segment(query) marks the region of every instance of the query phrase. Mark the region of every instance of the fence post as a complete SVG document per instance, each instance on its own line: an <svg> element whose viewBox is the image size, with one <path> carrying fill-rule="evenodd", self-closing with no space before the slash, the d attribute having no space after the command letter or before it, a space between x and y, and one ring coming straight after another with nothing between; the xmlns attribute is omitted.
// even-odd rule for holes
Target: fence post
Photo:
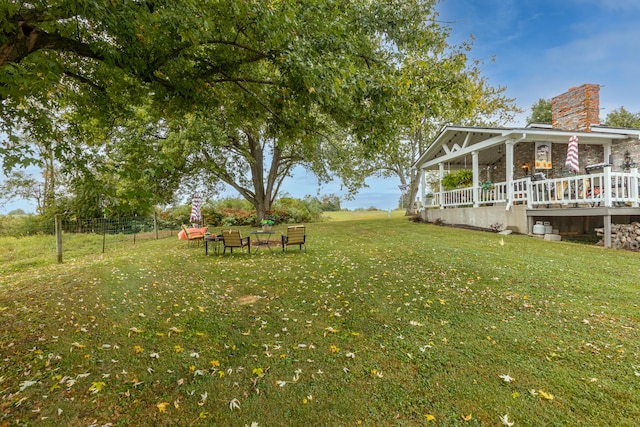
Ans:
<svg viewBox="0 0 640 427"><path fill-rule="evenodd" d="M135 214L133 220L133 240L134 246L136 243L136 227L137 223L136 222L137 218L137 214Z"/></svg>
<svg viewBox="0 0 640 427"><path fill-rule="evenodd" d="M106 229L106 218L107 217L103 218L103 237L102 250L103 255L105 251Z"/></svg>
<svg viewBox="0 0 640 427"><path fill-rule="evenodd" d="M57 262L61 264L63 260L62 255L62 224L61 217L58 213L55 216L55 224L56 244L56 248Z"/></svg>
<svg viewBox="0 0 640 427"><path fill-rule="evenodd" d="M153 217L154 231L155 240L158 240L158 231L157 216L157 212L154 211Z"/></svg>

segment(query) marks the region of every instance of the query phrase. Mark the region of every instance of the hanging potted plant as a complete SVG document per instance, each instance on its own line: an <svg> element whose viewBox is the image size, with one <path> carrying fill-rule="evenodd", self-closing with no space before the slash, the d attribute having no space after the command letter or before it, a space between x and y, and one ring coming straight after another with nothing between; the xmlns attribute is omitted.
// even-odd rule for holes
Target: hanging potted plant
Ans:
<svg viewBox="0 0 640 427"><path fill-rule="evenodd" d="M471 186L473 181L473 174L471 170L464 169L449 173L443 177L441 182L443 186L446 190L450 190L458 188L465 188Z"/></svg>

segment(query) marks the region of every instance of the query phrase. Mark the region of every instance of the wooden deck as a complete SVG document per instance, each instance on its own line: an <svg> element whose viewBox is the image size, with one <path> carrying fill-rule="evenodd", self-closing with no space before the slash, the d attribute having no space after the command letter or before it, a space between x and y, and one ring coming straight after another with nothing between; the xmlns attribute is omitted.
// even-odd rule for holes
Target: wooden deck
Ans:
<svg viewBox="0 0 640 427"><path fill-rule="evenodd" d="M611 223L628 223L640 220L640 176L637 169L627 172L611 172L610 167L605 167L602 172L551 179L536 177L529 177L508 182L485 184L475 187L437 192L428 207L444 209L466 208L465 219L470 219L468 208L475 208L504 206L503 210L507 212L515 205L525 206L527 230L531 232L535 222L540 220L551 221L556 228L563 231L567 234L593 231L596 227L604 229L604 245L611 248ZM477 218L472 218L470 222L474 222ZM507 220L503 223L508 226ZM478 215L482 215L479 209Z"/></svg>
<svg viewBox="0 0 640 427"><path fill-rule="evenodd" d="M526 204L529 209L538 208L550 208L555 205L569 208L584 207L603 207L617 208L636 207L640 206L640 176L637 169L628 172L613 172L607 167L600 173L580 175L575 175L559 178L549 179L534 176L497 183L487 183L474 187L443 191L435 193L429 207L453 208L458 207L477 207L485 205L505 203L508 207L514 204Z"/></svg>

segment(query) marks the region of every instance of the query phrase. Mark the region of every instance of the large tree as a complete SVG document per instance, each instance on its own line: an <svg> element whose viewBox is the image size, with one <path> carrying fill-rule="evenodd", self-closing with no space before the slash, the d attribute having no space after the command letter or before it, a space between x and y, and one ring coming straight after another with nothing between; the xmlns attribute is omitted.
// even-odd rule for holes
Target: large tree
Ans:
<svg viewBox="0 0 640 427"><path fill-rule="evenodd" d="M479 62L470 63L465 55L472 46L465 44L456 48L449 46L444 39L440 44L432 46L432 54L426 57L416 57L408 58L401 68L401 81L398 101L405 104L403 109L407 112L398 119L399 140L379 152L371 166L378 175L396 177L407 190L406 216L413 213L413 202L416 198L420 183L420 171L412 167L443 126L451 124L472 126L476 125L493 126L507 122L519 111L512 100L504 96L505 87L492 87L481 74Z"/></svg>
<svg viewBox="0 0 640 427"><path fill-rule="evenodd" d="M609 113L606 118L606 124L611 127L632 128L640 128L640 113L632 113L623 107L614 110Z"/></svg>
<svg viewBox="0 0 640 427"><path fill-rule="evenodd" d="M159 125L166 126L191 149L184 157L195 157L183 165L202 170L232 185L257 207L259 216L268 210L282 181L296 164L304 164L323 179L333 172L346 179L350 188L355 188L370 171L360 162L398 144L398 134L405 131L404 117L411 115L416 93L407 93L406 63L411 62L412 73L421 75L420 93L429 95L425 110L427 118L437 117L457 100L466 105L472 98L462 98L456 82L465 72L465 55L446 45L447 31L435 21L434 0L392 0L383 2L330 0L312 2L300 0L110 1L33 0L4 3L0 8L0 121L10 138L0 148L7 168L29 160L27 148L12 126L19 121L35 139L58 132L41 112L52 111L70 124L63 129L74 138L58 138L59 161L74 165L75 157L67 154L84 152L73 144L125 144L106 129L124 125L142 104ZM175 154L176 140L165 135L168 145Z"/></svg>
<svg viewBox="0 0 640 427"><path fill-rule="evenodd" d="M0 206L4 205L2 199L9 201L14 199L23 200L32 200L36 202L37 211L41 212L43 208L44 200L43 184L33 177L22 171L15 171L8 176L0 185Z"/></svg>
<svg viewBox="0 0 640 427"><path fill-rule="evenodd" d="M551 100L540 98L536 103L532 105L531 110L531 116L527 117L527 122L529 123L548 124L552 124L552 104Z"/></svg>

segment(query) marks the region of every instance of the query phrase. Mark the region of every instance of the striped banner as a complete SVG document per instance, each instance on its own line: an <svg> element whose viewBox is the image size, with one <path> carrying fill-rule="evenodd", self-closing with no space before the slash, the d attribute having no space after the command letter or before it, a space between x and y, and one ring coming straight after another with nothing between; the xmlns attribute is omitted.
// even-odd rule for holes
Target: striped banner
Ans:
<svg viewBox="0 0 640 427"><path fill-rule="evenodd" d="M578 146L578 139L574 134L569 140L567 156L566 160L565 165L568 169L574 172L579 172Z"/></svg>
<svg viewBox="0 0 640 427"><path fill-rule="evenodd" d="M196 223L200 223L201 221L200 200L199 196L196 194L194 194L192 204L192 209L190 219L191 222Z"/></svg>

